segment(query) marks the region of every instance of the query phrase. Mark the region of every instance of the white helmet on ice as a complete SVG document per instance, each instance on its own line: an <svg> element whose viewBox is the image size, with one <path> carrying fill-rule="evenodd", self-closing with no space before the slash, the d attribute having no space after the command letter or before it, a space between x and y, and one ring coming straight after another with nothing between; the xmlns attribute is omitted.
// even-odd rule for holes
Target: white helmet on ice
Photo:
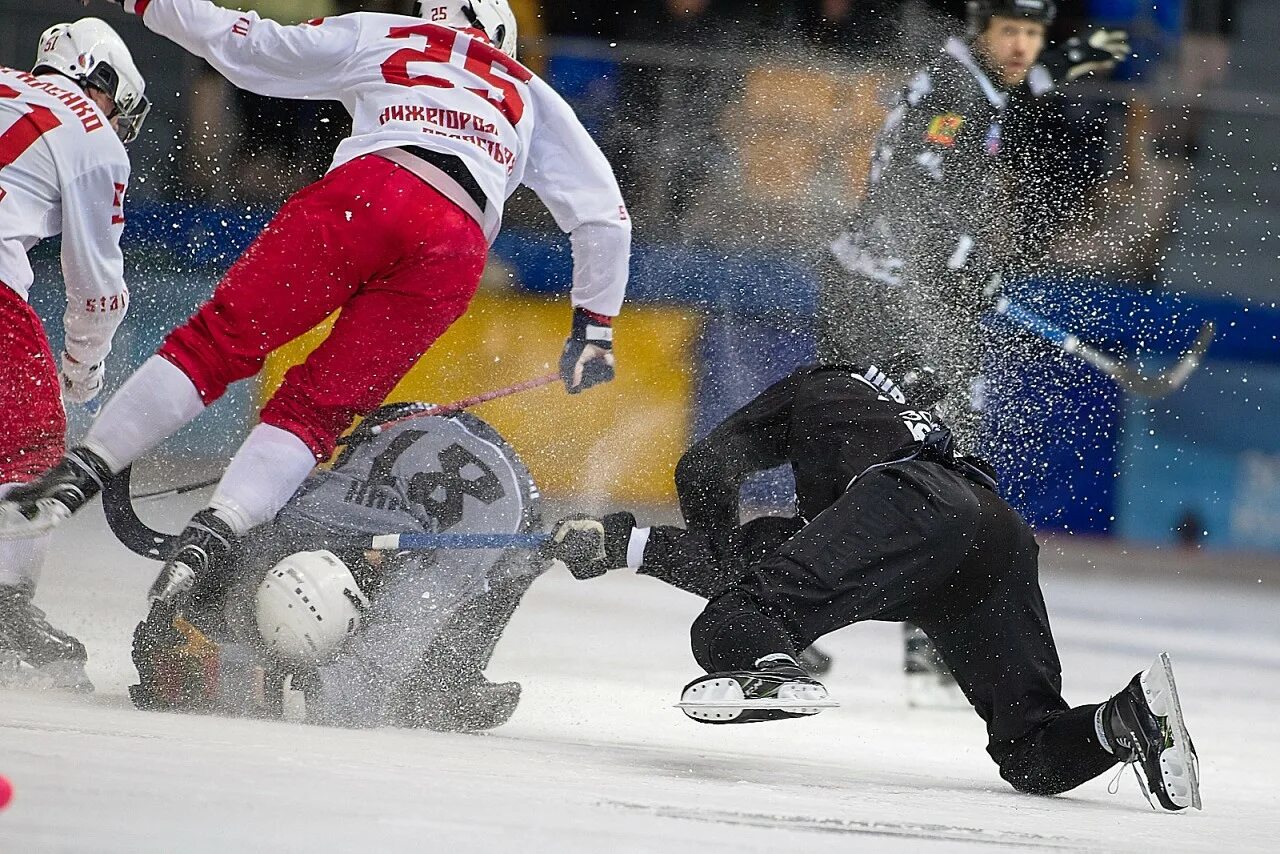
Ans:
<svg viewBox="0 0 1280 854"><path fill-rule="evenodd" d="M55 25L44 32L40 39L34 73L52 71L66 76L83 86L90 86L101 91L113 100L116 112L108 118L119 118L118 133L122 141L127 143L136 138L151 106L144 93L145 83L136 67L127 46L109 25L97 18L84 18L74 22Z"/></svg>
<svg viewBox="0 0 1280 854"><path fill-rule="evenodd" d="M478 29L484 32L492 44L510 57L515 58L517 53L517 22L514 14L506 0L416 0L415 11L418 17L456 29Z"/></svg>
<svg viewBox="0 0 1280 854"><path fill-rule="evenodd" d="M296 553L277 563L266 575L257 591L255 610L260 637L268 650L281 661L306 666L318 664L332 657L347 639L359 629L364 611L370 604L346 565L331 552L322 550Z"/></svg>

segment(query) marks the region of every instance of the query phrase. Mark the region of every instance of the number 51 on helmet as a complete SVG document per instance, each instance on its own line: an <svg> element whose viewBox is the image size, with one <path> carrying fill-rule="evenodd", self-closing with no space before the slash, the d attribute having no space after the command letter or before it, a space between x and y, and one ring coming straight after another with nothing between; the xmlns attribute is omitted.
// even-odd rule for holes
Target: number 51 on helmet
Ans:
<svg viewBox="0 0 1280 854"><path fill-rule="evenodd" d="M102 92L113 100L115 111L107 119L118 119L118 134L124 143L135 140L150 109L150 103L144 94L145 82L136 67L127 46L109 25L97 18L84 18L74 22L58 24L46 30L40 38L33 74L55 72L71 79L82 87L90 86Z"/></svg>

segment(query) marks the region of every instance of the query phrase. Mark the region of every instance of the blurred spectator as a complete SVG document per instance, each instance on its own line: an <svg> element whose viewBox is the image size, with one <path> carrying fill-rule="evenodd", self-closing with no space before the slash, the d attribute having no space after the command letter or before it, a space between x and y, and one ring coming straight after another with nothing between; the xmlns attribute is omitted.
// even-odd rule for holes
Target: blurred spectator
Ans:
<svg viewBox="0 0 1280 854"><path fill-rule="evenodd" d="M888 55L899 39L901 28L902 0L808 0L801 6L801 24L808 38L814 42L859 57Z"/></svg>
<svg viewBox="0 0 1280 854"><path fill-rule="evenodd" d="M716 164L725 158L717 120L735 76L703 63L692 64L678 61L660 65L626 63L620 69L617 117L603 142L632 208L649 211L648 224L675 228L707 182ZM725 15L723 3L716 0L650 0L636 3L633 14L621 24L622 37L637 42L661 41L665 45L693 49L727 49L728 32L738 23Z"/></svg>
<svg viewBox="0 0 1280 854"><path fill-rule="evenodd" d="M1186 27L1179 50L1178 64L1174 83L1176 92L1189 101L1185 121L1173 120L1170 137L1162 142L1162 147L1170 156L1179 156L1191 163L1199 152L1200 138L1207 113L1197 96L1222 85L1225 81L1230 52L1229 39L1236 34L1235 17L1237 0L1188 0Z"/></svg>
<svg viewBox="0 0 1280 854"><path fill-rule="evenodd" d="M191 138L185 170L187 182L213 201L243 200L273 204L283 200L288 194L325 173L334 148L349 130L349 117L337 102L310 102L268 98L234 88L205 65L196 76L191 95ZM357 8L379 6L388 11L403 4L380 0L358 3L347 0L256 0L250 5L259 15L288 25ZM220 5L235 6L230 1Z"/></svg>

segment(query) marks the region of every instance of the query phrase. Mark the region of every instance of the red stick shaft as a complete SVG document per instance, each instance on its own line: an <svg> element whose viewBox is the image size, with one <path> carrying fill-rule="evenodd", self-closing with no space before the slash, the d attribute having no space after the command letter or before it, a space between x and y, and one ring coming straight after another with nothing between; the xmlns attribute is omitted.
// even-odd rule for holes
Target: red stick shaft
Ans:
<svg viewBox="0 0 1280 854"><path fill-rule="evenodd" d="M376 435L388 428L408 420L452 413L486 402L506 397L553 383L560 379L558 372L554 372L506 387L478 394L451 403L433 406L382 423L373 427L371 432Z"/></svg>

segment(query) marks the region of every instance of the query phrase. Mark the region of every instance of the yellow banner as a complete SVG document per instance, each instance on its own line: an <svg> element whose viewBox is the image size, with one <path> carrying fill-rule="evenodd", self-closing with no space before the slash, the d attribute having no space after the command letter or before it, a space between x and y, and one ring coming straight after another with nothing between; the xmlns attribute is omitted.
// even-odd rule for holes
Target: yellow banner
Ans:
<svg viewBox="0 0 1280 854"><path fill-rule="evenodd" d="M556 384L476 406L473 411L502 433L528 465L541 490L552 498L596 502L588 509L603 509L598 502L663 503L674 500L673 467L689 441L695 379L692 354L700 325L696 314L671 307L627 307L616 322L618 379L574 396ZM555 370L571 318L568 300L479 293L467 313L432 348L388 397L388 401L448 402L517 383ZM261 374L261 401L277 388L285 372L318 345L331 327L328 323L273 353Z"/></svg>

